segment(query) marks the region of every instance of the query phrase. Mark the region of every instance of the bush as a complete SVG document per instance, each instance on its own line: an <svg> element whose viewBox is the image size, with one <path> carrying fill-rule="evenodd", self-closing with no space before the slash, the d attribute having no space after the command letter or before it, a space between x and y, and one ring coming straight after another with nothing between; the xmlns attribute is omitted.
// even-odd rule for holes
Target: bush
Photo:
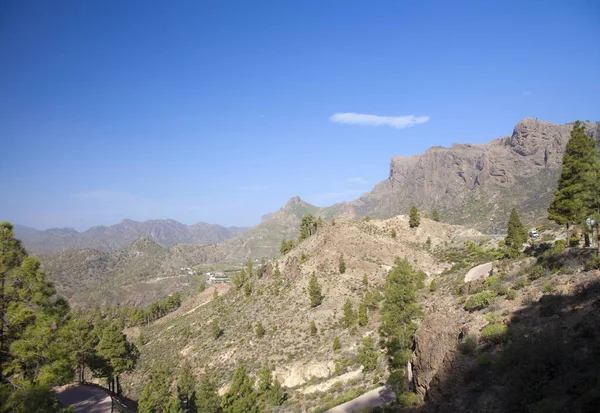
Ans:
<svg viewBox="0 0 600 413"><path fill-rule="evenodd" d="M534 280L536 280L542 277L544 272L543 267L540 265L535 265L531 270L528 278L533 281Z"/></svg>
<svg viewBox="0 0 600 413"><path fill-rule="evenodd" d="M600 269L600 256L597 256L589 260L585 263L586 270L599 269Z"/></svg>
<svg viewBox="0 0 600 413"><path fill-rule="evenodd" d="M564 252L566 248L566 244L565 240L557 240L551 248L547 252L549 255L554 254L559 254Z"/></svg>
<svg viewBox="0 0 600 413"><path fill-rule="evenodd" d="M553 288L551 284L549 283L545 283L543 287L543 293L548 294L552 292L553 290Z"/></svg>
<svg viewBox="0 0 600 413"><path fill-rule="evenodd" d="M523 288L527 285L527 281L524 277L520 277L522 278L517 279L513 287L514 290L519 290Z"/></svg>
<svg viewBox="0 0 600 413"><path fill-rule="evenodd" d="M482 334L481 336L483 340L494 344L500 344L504 343L508 341L508 327L503 324L489 324L482 330Z"/></svg>
<svg viewBox="0 0 600 413"><path fill-rule="evenodd" d="M420 399L416 393L409 392L407 393L403 393L398 397L398 401L401 406L406 407L416 406L420 403Z"/></svg>
<svg viewBox="0 0 600 413"><path fill-rule="evenodd" d="M460 343L459 348L464 354L469 354L474 355L476 352L478 346L478 342L477 338L474 334L470 334L466 336L464 340Z"/></svg>
<svg viewBox="0 0 600 413"><path fill-rule="evenodd" d="M435 280L432 280L429 286L429 290L430 292L434 292L438 289L437 284Z"/></svg>
<svg viewBox="0 0 600 413"><path fill-rule="evenodd" d="M473 311L485 308L493 303L497 293L493 291L483 291L472 296L467 300L463 308L468 311Z"/></svg>
<svg viewBox="0 0 600 413"><path fill-rule="evenodd" d="M506 298L509 300L514 300L516 298L517 292L515 290L511 289L509 289L506 294Z"/></svg>
<svg viewBox="0 0 600 413"><path fill-rule="evenodd" d="M499 292L501 289L501 284L500 280L498 276L489 276L484 282L484 288L488 290L493 290L491 291Z"/></svg>
<svg viewBox="0 0 600 413"><path fill-rule="evenodd" d="M501 319L501 316L497 313L492 312L487 314L486 315L486 321L490 324L495 324L500 323Z"/></svg>
<svg viewBox="0 0 600 413"><path fill-rule="evenodd" d="M574 235L571 236L569 240L569 246L572 247L578 247L580 242L580 240L579 236L574 234Z"/></svg>

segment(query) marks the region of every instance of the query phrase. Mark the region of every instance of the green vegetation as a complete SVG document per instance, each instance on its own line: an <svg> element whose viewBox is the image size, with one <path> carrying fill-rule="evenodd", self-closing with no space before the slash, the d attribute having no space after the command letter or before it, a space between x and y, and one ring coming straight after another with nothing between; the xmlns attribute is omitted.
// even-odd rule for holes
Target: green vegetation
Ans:
<svg viewBox="0 0 600 413"><path fill-rule="evenodd" d="M223 413L259 413L260 411L258 405L258 395L254 387L254 381L249 377L245 365L239 365L236 369L234 374L233 381L229 390L222 398L221 406Z"/></svg>
<svg viewBox="0 0 600 413"><path fill-rule="evenodd" d="M466 354L474 355L477 351L478 343L477 337L473 334L468 334L460 344L459 347L462 352Z"/></svg>
<svg viewBox="0 0 600 413"><path fill-rule="evenodd" d="M482 309L492 304L496 298L497 294L495 291L491 291L483 291L472 296L467 300L464 306L465 310L469 311L473 311Z"/></svg>
<svg viewBox="0 0 600 413"><path fill-rule="evenodd" d="M526 242L527 238L527 232L523 226L518 213L515 208L513 208L510 216L508 224L507 235L505 238L505 243L509 248L508 252L509 256L514 257L518 256L522 247L524 242Z"/></svg>
<svg viewBox="0 0 600 413"><path fill-rule="evenodd" d="M211 326L211 334L212 336L215 340L220 338L222 336L223 332L223 331L220 326L218 320L214 319L213 320Z"/></svg>
<svg viewBox="0 0 600 413"><path fill-rule="evenodd" d="M337 335L334 339L333 344L332 346L334 351L339 351L341 349L341 345L340 340L338 336Z"/></svg>
<svg viewBox="0 0 600 413"><path fill-rule="evenodd" d="M415 206L410 207L409 218L409 224L410 228L415 228L419 226L420 224L420 216L418 210Z"/></svg>
<svg viewBox="0 0 600 413"><path fill-rule="evenodd" d="M481 336L482 340L495 344L500 344L504 343L508 341L508 327L503 324L495 323L497 324L490 324L483 328Z"/></svg>
<svg viewBox="0 0 600 413"><path fill-rule="evenodd" d="M313 272L310 279L308 289L310 301L310 307L313 308L320 305L323 299L321 286L318 282L317 278L314 272Z"/></svg>
<svg viewBox="0 0 600 413"><path fill-rule="evenodd" d="M397 237L397 233L395 228L392 228L391 233L391 237L395 239Z"/></svg>
<svg viewBox="0 0 600 413"><path fill-rule="evenodd" d="M346 265L345 263L343 254L340 254L338 264L338 269L340 274L344 274L346 271Z"/></svg>
<svg viewBox="0 0 600 413"><path fill-rule="evenodd" d="M548 209L548 218L561 225L566 225L567 231L567 239L569 239L569 227L573 225L582 224L586 218L594 214L600 214L600 162L596 148L596 142L586 134L584 124L578 121L574 125L563 158L562 167L557 189L554 194L554 198ZM596 220L597 226L599 220Z"/></svg>
<svg viewBox="0 0 600 413"><path fill-rule="evenodd" d="M390 384L398 397L406 390L406 380L404 376L404 366L411 356L413 341L413 336L417 327L416 321L422 316L422 311L417 302L416 291L424 286L425 273L415 270L407 260L398 258L395 263L395 267L387 274L384 292L384 300L381 312L380 337L383 345L387 351L388 364L390 372Z"/></svg>
<svg viewBox="0 0 600 413"><path fill-rule="evenodd" d="M363 299L360 303L358 308L357 317L358 325L361 326L365 326L368 322L368 313L367 306Z"/></svg>
<svg viewBox="0 0 600 413"><path fill-rule="evenodd" d="M342 320L344 327L345 328L349 328L353 326L355 324L356 320L356 313L354 312L352 302L348 299L347 299L343 307L343 316Z"/></svg>
<svg viewBox="0 0 600 413"><path fill-rule="evenodd" d="M432 213L432 220L439 222L440 220L440 214L438 209L434 209Z"/></svg>
<svg viewBox="0 0 600 413"><path fill-rule="evenodd" d="M277 378L273 378L273 372L267 363L258 373L258 386L259 398L264 404L274 406L279 406L286 400L287 396Z"/></svg>
<svg viewBox="0 0 600 413"><path fill-rule="evenodd" d="M260 338L264 337L265 333L265 331L264 327L261 322L258 322L255 329L257 337Z"/></svg>
<svg viewBox="0 0 600 413"><path fill-rule="evenodd" d="M319 216L319 219L315 219L312 214L308 213L302 217L300 227L300 233L298 239L298 243L305 239L317 232L319 226L322 225L322 220Z"/></svg>
<svg viewBox="0 0 600 413"><path fill-rule="evenodd" d="M281 255L285 255L286 254L293 249L294 245L294 244L293 240L289 240L283 239L281 242L280 251Z"/></svg>
<svg viewBox="0 0 600 413"><path fill-rule="evenodd" d="M364 371L371 371L375 369L377 364L377 352L374 347L376 342L370 337L364 337L362 340L362 344L358 351L358 362L364 367Z"/></svg>
<svg viewBox="0 0 600 413"><path fill-rule="evenodd" d="M51 386L69 383L77 370L79 379L83 379L84 367L90 367L97 377L107 377L112 384L111 389L115 389L114 378L131 369L137 360L137 352L134 346L126 341L115 323L100 322L93 327L88 321L73 317L65 300L57 296L53 285L47 280L38 260L27 255L19 240L15 239L12 224L2 222L0 229L0 411L8 413L23 413L28 412L47 413L59 411L55 395L51 390ZM116 389L120 391L118 379Z"/></svg>
<svg viewBox="0 0 600 413"><path fill-rule="evenodd" d="M310 329L310 333L313 337L317 335L318 331L315 323L314 320L311 320Z"/></svg>

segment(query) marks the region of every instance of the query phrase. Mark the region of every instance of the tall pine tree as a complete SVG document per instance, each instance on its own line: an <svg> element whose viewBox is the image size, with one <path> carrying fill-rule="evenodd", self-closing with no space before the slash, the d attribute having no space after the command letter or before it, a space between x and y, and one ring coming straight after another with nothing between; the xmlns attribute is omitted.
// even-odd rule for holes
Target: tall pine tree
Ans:
<svg viewBox="0 0 600 413"><path fill-rule="evenodd" d="M510 247L511 256L515 256L519 254L523 244L527 239L527 232L522 223L519 216L517 209L513 208L509 219L507 231L507 236L505 237L505 241L506 245Z"/></svg>
<svg viewBox="0 0 600 413"><path fill-rule="evenodd" d="M573 225L582 224L588 216L600 213L600 161L595 147L597 143L585 133L585 125L577 120L572 130L563 159L561 174L558 181L558 187L554 194L554 198L548 209L548 218L562 225L566 225L567 231L567 239L569 239L569 228Z"/></svg>

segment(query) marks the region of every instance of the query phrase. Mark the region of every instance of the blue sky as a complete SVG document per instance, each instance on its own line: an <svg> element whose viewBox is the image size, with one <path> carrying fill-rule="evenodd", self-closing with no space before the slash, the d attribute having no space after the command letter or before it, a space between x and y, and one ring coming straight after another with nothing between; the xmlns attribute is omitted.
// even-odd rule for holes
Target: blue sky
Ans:
<svg viewBox="0 0 600 413"><path fill-rule="evenodd" d="M78 229L130 219L172 218L188 224L201 221L230 225L255 225L262 214L279 209L294 194L320 206L357 198L387 176L390 156L420 153L433 145L449 146L454 142L480 143L510 134L516 122L528 116L562 124L576 119L600 121L598 98L600 94L600 7L596 1L493 2L317 1L25 1L7 0L0 3L0 135L2 143L0 219L40 228L70 226Z"/></svg>

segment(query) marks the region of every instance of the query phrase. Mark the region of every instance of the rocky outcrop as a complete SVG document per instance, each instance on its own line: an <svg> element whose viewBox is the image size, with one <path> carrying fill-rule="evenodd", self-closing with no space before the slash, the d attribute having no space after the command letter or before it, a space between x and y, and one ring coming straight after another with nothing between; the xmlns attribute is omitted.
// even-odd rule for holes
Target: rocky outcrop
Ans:
<svg viewBox="0 0 600 413"><path fill-rule="evenodd" d="M411 205L417 205L425 214L437 208L446 222L468 225L487 232L503 231L511 209L515 206L528 222L534 223L546 217L545 211L555 189L565 148L569 138L572 124L559 125L528 118L518 123L510 136L494 140L486 144L454 144L450 148L432 147L423 154L408 157L396 156L392 158L388 178L374 187L371 192L352 202L339 205L346 216L361 216L368 215L381 218L407 213ZM586 124L588 134L600 143L597 125Z"/></svg>

